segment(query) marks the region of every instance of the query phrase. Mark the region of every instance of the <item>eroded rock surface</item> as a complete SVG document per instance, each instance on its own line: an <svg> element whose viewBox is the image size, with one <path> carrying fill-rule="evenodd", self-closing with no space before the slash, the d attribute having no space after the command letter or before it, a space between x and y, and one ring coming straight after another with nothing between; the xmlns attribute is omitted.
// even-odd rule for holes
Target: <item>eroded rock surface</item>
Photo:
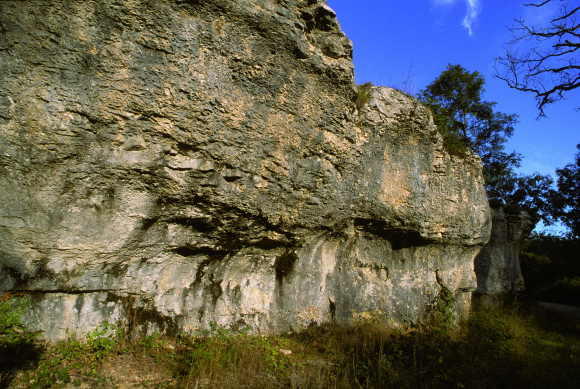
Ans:
<svg viewBox="0 0 580 389"><path fill-rule="evenodd" d="M401 93L389 88L373 88L370 103L356 112L351 43L341 31L334 13L323 1L280 0L201 1L0 1L0 290L31 292L33 304L25 319L28 325L53 339L65 336L65 330L87 331L104 320L119 320L130 331L192 332L210 328L211 321L234 330L249 326L253 332L283 332L333 320L344 323L371 318L395 325L424 320L443 285L456 293L458 314L466 311L475 282L472 260L489 237L490 220L479 158L453 159L445 151L428 110Z"/></svg>
<svg viewBox="0 0 580 389"><path fill-rule="evenodd" d="M520 208L508 205L492 208L492 227L490 240L476 257L474 262L477 279L477 287L473 294L474 300L489 305L500 304L504 301L513 298L516 293L524 290L524 279L521 272L519 257L521 246L540 219Z"/></svg>

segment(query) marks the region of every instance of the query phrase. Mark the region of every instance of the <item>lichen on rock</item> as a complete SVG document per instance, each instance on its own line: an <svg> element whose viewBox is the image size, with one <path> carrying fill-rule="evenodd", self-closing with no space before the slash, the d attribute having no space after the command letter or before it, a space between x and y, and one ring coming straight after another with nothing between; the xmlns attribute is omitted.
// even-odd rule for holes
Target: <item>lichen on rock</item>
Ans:
<svg viewBox="0 0 580 389"><path fill-rule="evenodd" d="M210 329L210 324L265 333L295 330L329 321L345 323L370 315L382 322L400 326L425 319L443 283L457 297L456 315L466 311L475 282L472 260L489 237L490 217L478 156L459 159L447 155L428 109L394 89L373 87L369 103L357 110L351 43L341 30L334 12L322 1L283 0L207 1L50 1L0 1L0 289L31 292L32 306L24 320L53 340L65 336L65 329L86 332L105 320L118 320L135 332L192 332Z"/></svg>

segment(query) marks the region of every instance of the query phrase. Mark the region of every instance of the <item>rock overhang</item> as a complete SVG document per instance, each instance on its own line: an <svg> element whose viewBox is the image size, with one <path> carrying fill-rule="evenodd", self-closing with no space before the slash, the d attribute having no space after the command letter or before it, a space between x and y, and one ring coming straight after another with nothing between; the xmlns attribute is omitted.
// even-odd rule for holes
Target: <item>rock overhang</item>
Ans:
<svg viewBox="0 0 580 389"><path fill-rule="evenodd" d="M119 2L55 2L41 6L34 2L2 2L3 49L0 53L0 96L10 103L1 123L2 153L0 224L2 289L38 292L28 322L37 328L50 327L49 337L63 336L57 318L42 320L37 315L51 311L68 317L70 326L83 331L107 317L126 321L130 312L154 312L138 316L164 318L131 324L132 328L168 328L191 331L208 327L211 321L231 327L246 325L257 331L283 331L332 320L348 323L366 312L394 325L424 319L443 282L457 294L457 313L465 309L468 291L474 288L473 257L489 237L489 212L478 158L474 155L461 160L447 155L427 109L395 89L374 87L368 105L356 110L351 41L341 32L333 12L323 1L141 2L128 0Z"/></svg>

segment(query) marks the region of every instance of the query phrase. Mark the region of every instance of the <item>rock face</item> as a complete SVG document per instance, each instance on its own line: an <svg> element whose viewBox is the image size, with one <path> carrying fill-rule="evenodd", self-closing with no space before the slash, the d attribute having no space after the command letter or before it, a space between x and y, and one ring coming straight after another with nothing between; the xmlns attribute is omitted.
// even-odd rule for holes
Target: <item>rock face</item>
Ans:
<svg viewBox="0 0 580 389"><path fill-rule="evenodd" d="M532 231L539 220L526 211L514 206L502 206L492 209L492 227L490 240L475 258L474 265L477 278L477 287L473 294L473 300L490 305L499 304L503 301L512 297L517 293L524 290L524 280L520 270L519 255L521 246L526 238Z"/></svg>
<svg viewBox="0 0 580 389"><path fill-rule="evenodd" d="M489 237L490 217L478 157L458 161L446 154L428 110L398 91L374 87L370 101L360 112L356 111L351 42L342 33L333 11L323 1L279 0L169 0L21 1L0 1L0 290L29 292L33 301L25 322L54 340L65 336L65 330L88 331L104 320L119 321L131 332L192 332L210 328L211 322L236 330L246 326L255 332L283 332L333 320L343 323L370 318L395 325L424 320L443 286L456 295L458 316L468 307L475 280L472 260Z"/></svg>

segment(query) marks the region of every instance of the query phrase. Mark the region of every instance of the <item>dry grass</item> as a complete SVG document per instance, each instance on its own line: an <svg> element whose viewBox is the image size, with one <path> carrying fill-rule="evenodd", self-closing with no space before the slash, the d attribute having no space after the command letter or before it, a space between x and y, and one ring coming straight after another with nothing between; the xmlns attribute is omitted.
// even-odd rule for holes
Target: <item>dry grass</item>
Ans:
<svg viewBox="0 0 580 389"><path fill-rule="evenodd" d="M185 338L167 339L157 336L146 338L137 343L129 343L121 337L109 340L110 352L100 359L87 354L77 355L71 352L75 347L66 342L47 346L34 368L20 368L20 373L3 387L76 387L75 383L83 387L152 388L371 388L548 388L580 388L580 337L563 327L548 327L555 324L545 317L516 308L479 310L473 313L469 321L452 331L447 328L427 326L400 331L388 329L372 323L365 323L349 327L333 325L324 325L291 335L263 337L232 333L215 327L209 338ZM62 356L68 354L73 356L70 361ZM62 368L67 366L67 374L62 373Z"/></svg>

